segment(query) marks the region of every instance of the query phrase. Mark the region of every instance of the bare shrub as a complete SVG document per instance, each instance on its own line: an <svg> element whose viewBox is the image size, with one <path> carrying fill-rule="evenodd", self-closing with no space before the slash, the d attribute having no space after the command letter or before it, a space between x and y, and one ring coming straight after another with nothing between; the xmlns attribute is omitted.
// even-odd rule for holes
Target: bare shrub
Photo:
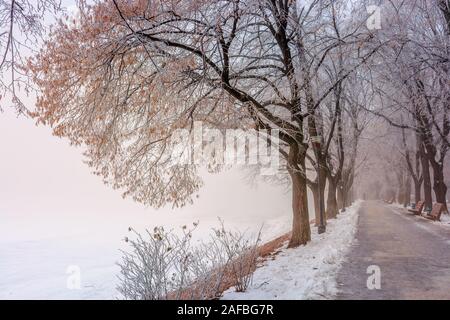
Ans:
<svg viewBox="0 0 450 320"><path fill-rule="evenodd" d="M190 230L184 225L181 234L165 231L163 227L155 227L153 232L146 230L144 236L130 228L134 239L126 239L133 249L129 252L123 251L123 257L119 265L121 269L118 290L125 299L146 300L177 299L213 299L219 297L223 291L234 285L237 291L245 291L251 282L253 272L255 269L258 256L258 245L260 241L260 232L256 236L249 236L244 232L226 230L221 220L220 228L214 229L208 240L200 241L193 246L192 235L197 226L196 222Z"/></svg>
<svg viewBox="0 0 450 320"><path fill-rule="evenodd" d="M130 243L132 250L131 252L122 251L123 255L122 260L119 264L121 268L119 292L127 299L140 300L147 300L166 299L171 291L182 287L190 282L188 269L190 257L189 253L190 249L192 235L190 230L186 232L184 228L181 237L170 232L166 232L163 227L155 227L152 233L146 229L146 236L144 237L133 229L129 228L135 239L126 238L126 241Z"/></svg>
<svg viewBox="0 0 450 320"><path fill-rule="evenodd" d="M218 242L218 247L222 249L227 257L227 261L226 265L227 269L227 273L231 278L234 284L236 291L241 292L246 291L252 279L253 273L256 267L257 260L259 256L258 244L260 241L261 229L255 239L245 237L245 234L240 232L227 231L224 226L223 222L221 220L221 228L214 230L216 237L212 240Z"/></svg>

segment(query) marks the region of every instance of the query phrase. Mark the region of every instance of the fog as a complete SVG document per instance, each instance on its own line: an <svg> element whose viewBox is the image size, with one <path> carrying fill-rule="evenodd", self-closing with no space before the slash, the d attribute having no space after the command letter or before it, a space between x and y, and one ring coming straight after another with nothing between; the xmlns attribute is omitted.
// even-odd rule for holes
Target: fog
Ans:
<svg viewBox="0 0 450 320"><path fill-rule="evenodd" d="M0 117L0 269L3 275L0 290L2 298L112 298L117 270L115 263L120 257L119 248L124 248L123 239L129 226L141 230L159 225L175 229L195 221L200 221L198 233L201 237L213 227L218 225L217 217L221 217L229 227L244 230L255 230L263 224L270 225L271 234L287 231L290 226L290 193L286 188L270 186L265 183L247 184L244 172L235 169L216 174L204 174L205 183L193 205L188 205L183 208L173 209L169 206L158 210L121 197L121 193L103 184L100 177L91 174L91 169L83 162L82 149L71 146L67 141L54 137L48 127L36 126L31 118L17 117L11 110L6 110ZM66 288L66 268L70 265L79 265L83 272L85 285L81 291L71 291Z"/></svg>

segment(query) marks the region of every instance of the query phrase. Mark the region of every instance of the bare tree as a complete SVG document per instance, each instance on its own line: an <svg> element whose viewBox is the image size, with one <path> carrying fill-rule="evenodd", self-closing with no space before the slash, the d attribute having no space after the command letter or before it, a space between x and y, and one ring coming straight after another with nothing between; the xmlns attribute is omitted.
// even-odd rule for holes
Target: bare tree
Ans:
<svg viewBox="0 0 450 320"><path fill-rule="evenodd" d="M61 11L60 0L38 0L34 1L24 0L0 0L0 112L4 109L6 103L11 102L19 113L25 113L28 109L24 104L17 93L22 88L26 93L30 88L29 80L23 69L26 57L33 52L36 46L45 34L45 27L44 23L45 15Z"/></svg>
<svg viewBox="0 0 450 320"><path fill-rule="evenodd" d="M450 39L448 29L448 1L417 1L405 3L398 1L390 1L387 5L386 10L390 26L383 31L383 37L392 39L391 46L385 47L380 57L381 65L376 70L378 82L376 86L381 97L382 105L375 113L397 128L410 130L417 134L419 143L418 150L422 164L422 173L424 181L424 190L427 206L431 205L429 165L433 171L433 187L437 202L446 203L446 194L447 188L444 181L444 160L448 150L448 137L450 133L449 110L450 105L449 68L449 58ZM405 123L401 117L410 121Z"/></svg>

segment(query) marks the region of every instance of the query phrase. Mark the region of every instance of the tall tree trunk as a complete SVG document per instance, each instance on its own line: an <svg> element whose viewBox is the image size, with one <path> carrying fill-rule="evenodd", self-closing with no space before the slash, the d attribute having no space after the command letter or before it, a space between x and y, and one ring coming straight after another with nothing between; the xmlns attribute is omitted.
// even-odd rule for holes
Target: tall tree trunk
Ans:
<svg viewBox="0 0 450 320"><path fill-rule="evenodd" d="M345 174L344 177L345 177L343 181L342 195L343 205L342 211L346 211L346 207L350 206L353 201L353 192L354 172L354 167L352 166L347 170L351 170Z"/></svg>
<svg viewBox="0 0 450 320"><path fill-rule="evenodd" d="M324 223L326 226L325 204L325 192L326 176L326 172L323 168L320 171L320 189L319 186L318 179L316 179L316 182L312 183L311 182L308 184L312 192L313 196L314 205L315 219L315 226L319 226L320 222L320 213L321 207L324 212Z"/></svg>
<svg viewBox="0 0 450 320"><path fill-rule="evenodd" d="M430 174L429 163L427 156L422 156L421 158L423 177L424 198L425 204L425 208L431 208L432 206L432 191Z"/></svg>
<svg viewBox="0 0 450 320"><path fill-rule="evenodd" d="M350 189L350 196L348 200L348 203L350 207L354 202L355 200L355 196L356 194L354 186L353 185Z"/></svg>
<svg viewBox="0 0 450 320"><path fill-rule="evenodd" d="M348 187L344 189L344 207L346 208L350 206L352 201L352 188L350 187Z"/></svg>
<svg viewBox="0 0 450 320"><path fill-rule="evenodd" d="M444 204L446 209L446 199L447 187L444 181L443 168L444 167L437 162L433 161L432 163L433 173L433 189L435 193L436 201L436 202Z"/></svg>
<svg viewBox="0 0 450 320"><path fill-rule="evenodd" d="M319 202L319 189L317 184L310 184L310 189L313 195L314 210L315 216L315 226L318 226L319 224L320 219Z"/></svg>
<svg viewBox="0 0 450 320"><path fill-rule="evenodd" d="M421 200L421 186L422 184L420 180L416 179L414 179L414 188L415 198L414 196L415 203L416 203Z"/></svg>
<svg viewBox="0 0 450 320"><path fill-rule="evenodd" d="M328 189L327 202L326 215L327 219L337 218L336 217L338 213L338 207L336 195L336 185L332 178L328 177Z"/></svg>
<svg viewBox="0 0 450 320"><path fill-rule="evenodd" d="M413 174L415 190L415 201L416 203L424 198L421 197L421 188L423 181L423 174L421 168L421 159L424 155L423 154L423 148L422 141L421 137L419 133L416 133L416 141L415 162L415 171Z"/></svg>
<svg viewBox="0 0 450 320"><path fill-rule="evenodd" d="M320 174L320 179L319 190L320 194L318 212L319 210L319 224L320 222L320 212L322 209L323 215L323 225L326 225L326 221L325 202L325 195L326 177L326 173L325 166L326 164L323 160L322 162L323 158L322 156L321 162L319 174Z"/></svg>
<svg viewBox="0 0 450 320"><path fill-rule="evenodd" d="M311 234L308 211L307 186L306 175L305 158L306 150L300 153L298 145L294 145L290 147L289 156L289 166L288 170L292 181L292 208L293 212L292 233L288 247L291 248L307 244L311 239Z"/></svg>
<svg viewBox="0 0 450 320"><path fill-rule="evenodd" d="M405 195L403 205L405 207L407 207L411 201L411 175L408 174L408 176L405 182L406 182L405 189Z"/></svg>

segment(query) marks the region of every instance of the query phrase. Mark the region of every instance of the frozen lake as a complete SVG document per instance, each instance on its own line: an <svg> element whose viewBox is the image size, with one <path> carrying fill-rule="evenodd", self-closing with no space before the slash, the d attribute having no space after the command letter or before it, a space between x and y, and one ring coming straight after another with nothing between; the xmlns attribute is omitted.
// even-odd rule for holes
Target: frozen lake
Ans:
<svg viewBox="0 0 450 320"><path fill-rule="evenodd" d="M126 249L128 245L122 240L127 234L127 228L131 225L141 230L161 223L151 223L144 221L114 218L103 221L98 219L66 220L60 217L52 220L38 219L32 222L18 222L14 219L2 224L1 228L2 236L0 243L0 272L2 276L0 282L0 299L111 299L118 298L116 291L118 268L115 263L120 259L121 255L119 248ZM278 217L266 220L264 229L266 238L289 230L289 215L282 215ZM233 219L233 223L226 223L230 228L251 231L257 229L261 222L244 219ZM211 217L200 219L200 224L195 234L200 238L208 234L210 228L218 225L217 219ZM185 224L189 224L196 220L189 216L181 218L173 217L163 225L176 229ZM70 278L74 271L79 272L81 283L80 288L71 288Z"/></svg>

